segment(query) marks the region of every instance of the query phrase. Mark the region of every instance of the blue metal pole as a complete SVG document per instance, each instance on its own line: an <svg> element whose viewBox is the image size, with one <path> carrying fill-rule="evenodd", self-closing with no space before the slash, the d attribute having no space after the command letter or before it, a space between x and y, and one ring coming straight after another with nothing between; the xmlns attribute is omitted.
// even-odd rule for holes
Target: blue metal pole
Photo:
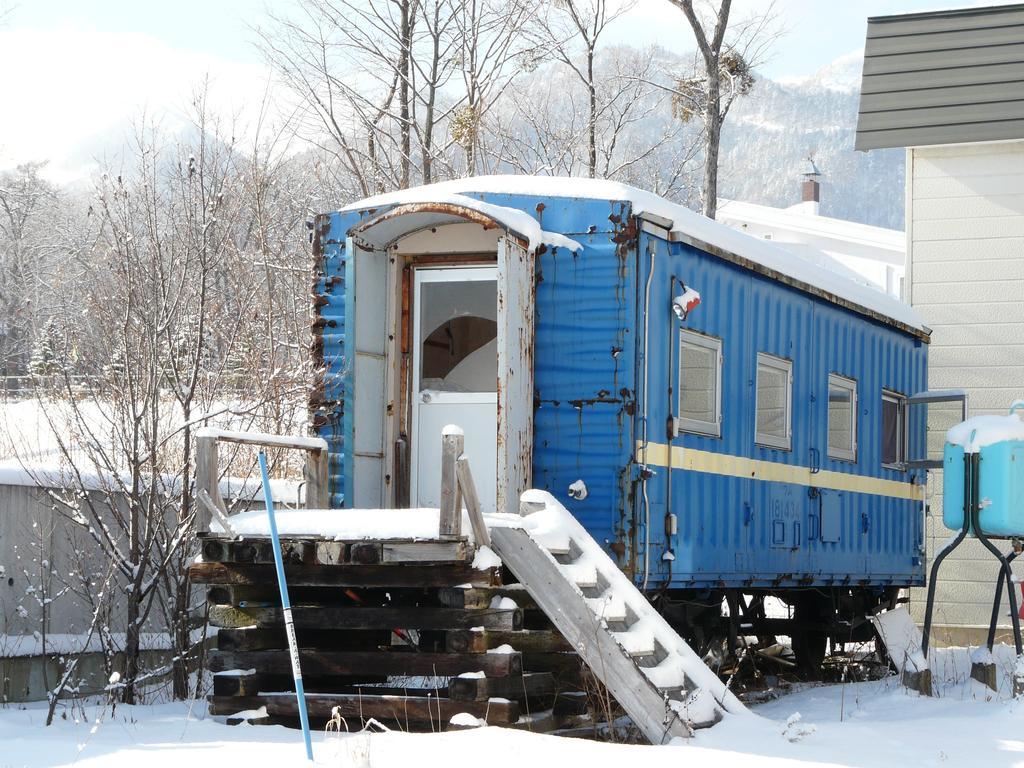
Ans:
<svg viewBox="0 0 1024 768"><path fill-rule="evenodd" d="M277 529L265 453L261 450L258 458L261 472L265 503L270 525L270 531L284 618L287 639L289 648L299 714L308 761L313 761L311 737L300 665L299 655L283 563L281 547Z"/></svg>

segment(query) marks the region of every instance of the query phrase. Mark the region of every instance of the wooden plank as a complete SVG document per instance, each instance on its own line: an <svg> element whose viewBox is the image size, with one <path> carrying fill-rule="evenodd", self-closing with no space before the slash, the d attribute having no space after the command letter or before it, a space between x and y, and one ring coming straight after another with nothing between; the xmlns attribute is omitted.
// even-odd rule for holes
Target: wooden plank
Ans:
<svg viewBox="0 0 1024 768"><path fill-rule="evenodd" d="M545 552L522 529L496 528L491 535L496 552L527 588L564 637L579 651L581 657L653 744L667 743L673 737L689 737L693 733L677 718L671 717L665 698L624 652L609 632L602 628L580 594L566 580L552 557ZM544 669L537 666L539 660L552 661L559 656L572 656L568 654L530 654L530 669Z"/></svg>
<svg viewBox="0 0 1024 768"><path fill-rule="evenodd" d="M540 652L523 653L524 669L533 672L552 672L556 674L578 672L585 662L577 653Z"/></svg>
<svg viewBox="0 0 1024 768"><path fill-rule="evenodd" d="M205 488L200 488L196 494L196 499L198 506L202 508L202 512L197 512L197 515L205 514L209 516L208 520L216 520L226 535L233 536L235 535L229 519L217 506Z"/></svg>
<svg viewBox="0 0 1024 768"><path fill-rule="evenodd" d="M285 565L288 586L359 587L407 587L414 588L449 587L465 583L482 587L500 584L500 574L497 568L480 570L474 569L469 564L453 564L442 567L415 565L359 565L329 566ZM273 566L261 564L232 564L201 562L189 566L190 580L195 584L255 585L277 583Z"/></svg>
<svg viewBox="0 0 1024 768"><path fill-rule="evenodd" d="M316 562L322 565L339 565L348 562L348 547L344 542L330 541L317 542L315 546L315 558Z"/></svg>
<svg viewBox="0 0 1024 768"><path fill-rule="evenodd" d="M417 652L401 650L373 652L339 652L301 649L300 656L303 677L313 678L320 675L422 675L453 676L468 672L483 671L488 677L499 677L522 674L522 661L519 653L499 654L454 654ZM245 651L214 651L209 654L209 668L213 673L235 669L255 669L268 674L285 674L291 670L289 653L285 650Z"/></svg>
<svg viewBox="0 0 1024 768"><path fill-rule="evenodd" d="M214 674L214 695L225 696L242 696L273 692L290 691L294 689L294 680L290 673L274 675L251 671L246 674L235 674L233 670L231 674ZM388 680L388 676L379 676L361 675L357 676L321 676L304 680L305 691L312 693L356 693L360 691L367 691L372 695L381 695L387 693L427 695L436 695L436 690L418 690L390 688L383 687Z"/></svg>
<svg viewBox="0 0 1024 768"><path fill-rule="evenodd" d="M439 537L443 539L461 537L461 496L458 485L456 467L458 458L462 455L464 447L464 436L461 429L449 431L447 427L442 436L440 499L439 528Z"/></svg>
<svg viewBox="0 0 1024 768"><path fill-rule="evenodd" d="M518 607L525 609L535 609L537 605L533 599L521 584L511 584L502 586L465 588L461 587L445 588L438 590L438 599L444 605L455 608L478 609L489 607L496 598L508 597L516 603Z"/></svg>
<svg viewBox="0 0 1024 768"><path fill-rule="evenodd" d="M197 439L208 439L237 444L259 446L269 446L308 451L327 450L327 444L323 438L302 436L268 434L262 433L224 430L213 428L204 428Z"/></svg>
<svg viewBox="0 0 1024 768"><path fill-rule="evenodd" d="M362 726L360 721L371 717L381 720L432 722L446 725L455 714L465 711L494 725L508 725L516 722L521 715L517 702L499 700L478 702L468 701L454 701L443 698L386 695L380 696L357 694L308 694L305 699L309 716L315 719L329 719L335 706L342 717L355 720L350 725ZM290 693L240 697L210 696L210 714L224 716L265 706L269 716L298 716L296 697Z"/></svg>
<svg viewBox="0 0 1024 768"><path fill-rule="evenodd" d="M559 691L555 696L553 707L554 714L558 717L584 715L588 713L589 695L581 691Z"/></svg>
<svg viewBox="0 0 1024 768"><path fill-rule="evenodd" d="M206 536L201 538L202 543L201 548L203 559L208 562L274 564L274 558L272 541L267 537L232 539L219 536ZM301 539L282 539L281 550L285 564L314 564L315 548L313 541Z"/></svg>
<svg viewBox="0 0 1024 768"><path fill-rule="evenodd" d="M466 506L477 546L490 546L490 536L485 522L469 464L469 460L464 454L457 459L456 469L458 484Z"/></svg>
<svg viewBox="0 0 1024 768"><path fill-rule="evenodd" d="M280 605L280 594L276 582L254 585L211 584L207 588L207 599L209 603L247 607L275 607ZM333 587L306 586L290 588L289 592L293 605L316 605L327 606L350 605L354 603L352 595ZM384 588L361 589L357 596L370 605L379 605L387 601L389 592L397 599L402 595L401 591ZM422 599L422 590L416 588L416 599Z"/></svg>
<svg viewBox="0 0 1024 768"><path fill-rule="evenodd" d="M196 440L196 460L195 487L197 493L205 491L217 507L226 515L227 510L219 489L219 474L217 440L213 437L199 436ZM210 515L201 505L196 511L196 530L205 531L209 529L210 521Z"/></svg>
<svg viewBox="0 0 1024 768"><path fill-rule="evenodd" d="M507 644L518 651L526 653L543 652L572 652L573 650L561 635L551 630L524 630L512 631L497 629L488 629L477 631L469 630L449 630L446 634L446 649L452 653L471 652L483 652Z"/></svg>
<svg viewBox="0 0 1024 768"><path fill-rule="evenodd" d="M304 475L306 482L306 507L313 509L330 509L328 451L324 449L307 451L304 469Z"/></svg>
<svg viewBox="0 0 1024 768"><path fill-rule="evenodd" d="M227 674L223 673L213 675L213 693L217 696L244 696L255 695L260 692L261 688L265 689L265 676L258 673L253 670L242 672L237 670Z"/></svg>
<svg viewBox="0 0 1024 768"><path fill-rule="evenodd" d="M298 628L297 637L300 647L340 651L371 651L390 644L393 633L388 629L359 630L317 629ZM243 651L277 649L284 649L288 647L287 640L283 626L269 628L221 628L217 634L217 649L225 651Z"/></svg>
<svg viewBox="0 0 1024 768"><path fill-rule="evenodd" d="M476 677L455 677L448 681L448 696L453 699L464 700L485 700L496 697L514 699L525 699L554 694L556 690L555 677L550 673L525 673L520 676L509 676L498 678Z"/></svg>
<svg viewBox="0 0 1024 768"><path fill-rule="evenodd" d="M449 541L388 540L347 542L343 541L319 541L312 537L299 539L283 537L281 543L286 562L327 565L372 565L382 563L440 564L472 561L474 553L465 540ZM273 563L273 551L268 537L247 537L243 539L218 534L201 536L204 560L211 562Z"/></svg>
<svg viewBox="0 0 1024 768"><path fill-rule="evenodd" d="M419 564L434 563L463 562L472 561L474 554L465 540L454 541L393 543L383 542L382 547L382 563L414 563Z"/></svg>
<svg viewBox="0 0 1024 768"><path fill-rule="evenodd" d="M522 626L523 616L521 609L488 609L469 611L440 607L382 607L294 605L292 611L296 629L364 630L404 628L423 630L440 630L463 629L480 626L490 629L512 631ZM209 620L214 626L232 628L254 626L263 628L283 626L283 615L280 607L263 607L241 608L233 606L214 605L209 607Z"/></svg>
<svg viewBox="0 0 1024 768"><path fill-rule="evenodd" d="M315 536L293 537L285 536L280 539L286 561L325 565L397 563L428 564L472 561L475 553L465 538L452 541L426 541L412 538L347 541L323 540ZM212 562L273 563L273 553L269 537L263 536L240 537L219 533L200 533L204 560Z"/></svg>

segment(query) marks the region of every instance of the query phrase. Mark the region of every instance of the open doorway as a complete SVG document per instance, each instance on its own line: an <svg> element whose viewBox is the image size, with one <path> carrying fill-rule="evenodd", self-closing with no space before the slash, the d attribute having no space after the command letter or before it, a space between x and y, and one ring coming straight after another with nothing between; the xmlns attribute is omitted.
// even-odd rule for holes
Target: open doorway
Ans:
<svg viewBox="0 0 1024 768"><path fill-rule="evenodd" d="M447 424L456 424L465 432L465 451L471 462L482 507L490 513L496 510L498 370L498 343L497 268L469 267L418 268L414 272L412 370L412 407L410 501L413 507L438 507L440 499L440 434Z"/></svg>

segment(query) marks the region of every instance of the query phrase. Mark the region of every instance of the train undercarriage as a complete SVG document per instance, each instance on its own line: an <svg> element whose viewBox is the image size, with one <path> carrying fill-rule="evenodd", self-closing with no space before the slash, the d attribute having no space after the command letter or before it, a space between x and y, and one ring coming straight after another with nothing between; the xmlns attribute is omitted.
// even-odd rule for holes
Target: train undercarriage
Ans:
<svg viewBox="0 0 1024 768"><path fill-rule="evenodd" d="M902 601L899 587L810 587L797 589L740 590L736 589L697 590L685 589L665 590L651 595L651 600L669 623L711 667L725 674L781 675L802 680L819 680L831 677L826 659L835 660L848 668L855 663L857 676L888 670L888 661L871 620L872 614L894 607Z"/></svg>

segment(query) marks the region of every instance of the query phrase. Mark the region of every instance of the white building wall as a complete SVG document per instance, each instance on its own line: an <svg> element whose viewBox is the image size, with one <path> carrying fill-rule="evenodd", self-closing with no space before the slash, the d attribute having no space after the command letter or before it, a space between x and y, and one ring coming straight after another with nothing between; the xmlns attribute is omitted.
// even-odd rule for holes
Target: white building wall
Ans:
<svg viewBox="0 0 1024 768"><path fill-rule="evenodd" d="M930 389L964 388L968 391L971 414L1003 414L1013 400L1024 396L1024 141L909 149L907 156L907 230L909 271L906 296L933 331L929 359L929 385ZM953 643L974 640L978 635L964 630L988 626L997 567L993 558L971 539L944 561L938 586L935 620ZM942 524L941 471L931 478L927 535L929 561L951 534ZM941 451L946 428L955 420L949 411L929 414L929 453L934 456ZM923 617L925 592L918 589L912 597L916 616ZM1000 615L1004 626L1008 622L1005 598Z"/></svg>
<svg viewBox="0 0 1024 768"><path fill-rule="evenodd" d="M808 259L845 272L851 278L873 285L901 299L905 270L905 241L902 232L817 215L806 203L782 209L750 203L723 199L719 201L717 221L754 237L770 240Z"/></svg>

